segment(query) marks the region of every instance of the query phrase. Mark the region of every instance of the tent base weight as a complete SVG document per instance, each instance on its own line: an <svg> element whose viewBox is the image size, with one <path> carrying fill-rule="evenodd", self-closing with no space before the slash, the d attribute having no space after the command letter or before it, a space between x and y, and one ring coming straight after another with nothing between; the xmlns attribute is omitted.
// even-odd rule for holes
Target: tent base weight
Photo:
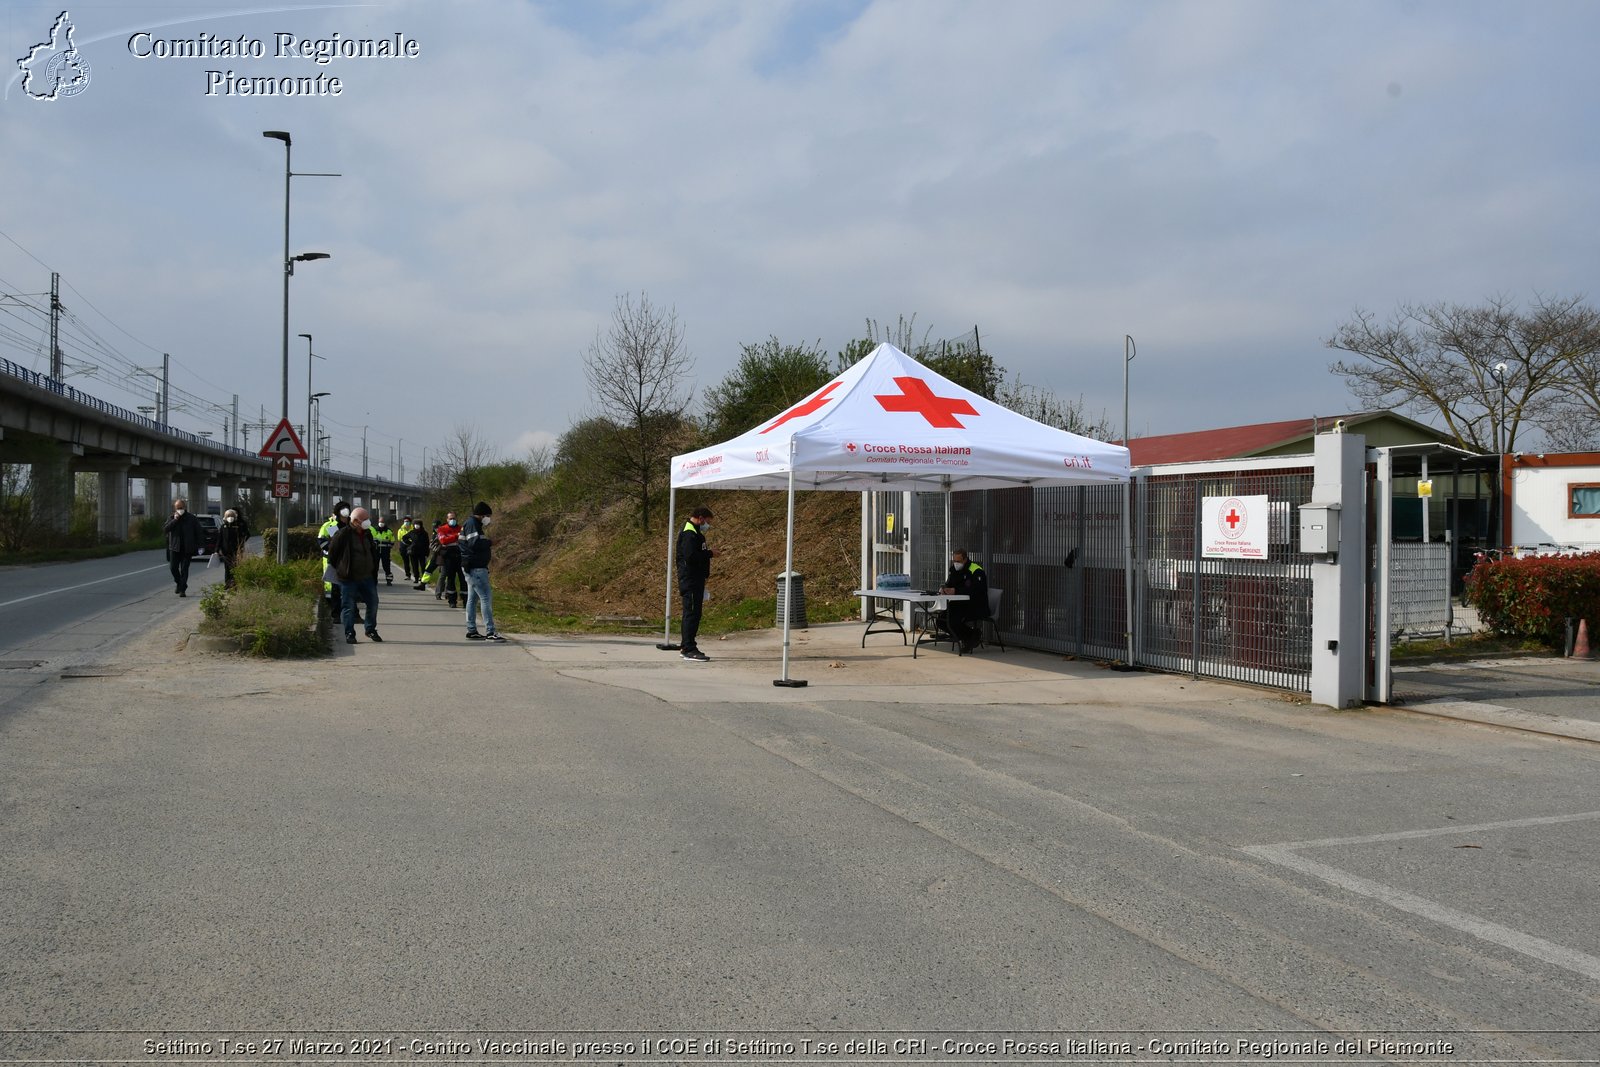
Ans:
<svg viewBox="0 0 1600 1067"><path fill-rule="evenodd" d="M681 645L677 643L656 643L655 647L659 650L670 651L676 651L681 649Z"/></svg>
<svg viewBox="0 0 1600 1067"><path fill-rule="evenodd" d="M808 685L807 680L791 679L775 679L772 684L776 687L795 688L802 688Z"/></svg>

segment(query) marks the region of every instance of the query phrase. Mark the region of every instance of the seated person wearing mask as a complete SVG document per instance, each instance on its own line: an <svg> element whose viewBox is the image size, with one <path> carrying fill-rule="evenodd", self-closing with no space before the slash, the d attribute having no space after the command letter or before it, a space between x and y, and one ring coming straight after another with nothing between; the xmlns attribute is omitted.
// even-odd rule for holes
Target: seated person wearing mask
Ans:
<svg viewBox="0 0 1600 1067"><path fill-rule="evenodd" d="M982 567L972 560L965 548L952 551L951 567L941 591L948 594L960 594L968 596L968 600L950 602L941 624L954 638L960 641L964 652L971 652L977 645L980 633L977 621L990 617L987 576Z"/></svg>

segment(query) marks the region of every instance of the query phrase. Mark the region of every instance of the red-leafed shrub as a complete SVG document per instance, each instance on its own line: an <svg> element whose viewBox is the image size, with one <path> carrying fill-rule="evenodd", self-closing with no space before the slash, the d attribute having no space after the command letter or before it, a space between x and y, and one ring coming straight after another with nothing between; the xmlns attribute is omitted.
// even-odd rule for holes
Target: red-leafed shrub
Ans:
<svg viewBox="0 0 1600 1067"><path fill-rule="evenodd" d="M1600 552L1574 556L1551 556L1481 561L1466 577L1465 600L1475 608L1483 622L1498 634L1535 638L1557 646L1564 641L1566 619L1588 619L1591 636L1600 624Z"/></svg>

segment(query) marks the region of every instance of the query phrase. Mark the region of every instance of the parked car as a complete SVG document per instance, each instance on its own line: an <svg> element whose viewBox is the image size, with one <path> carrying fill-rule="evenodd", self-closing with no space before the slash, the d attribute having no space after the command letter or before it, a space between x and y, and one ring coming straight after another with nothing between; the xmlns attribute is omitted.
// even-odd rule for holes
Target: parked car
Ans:
<svg viewBox="0 0 1600 1067"><path fill-rule="evenodd" d="M196 558L206 557L217 551L221 526L221 521L218 516L210 514L197 514L196 517L200 523L203 532L202 545L196 554Z"/></svg>

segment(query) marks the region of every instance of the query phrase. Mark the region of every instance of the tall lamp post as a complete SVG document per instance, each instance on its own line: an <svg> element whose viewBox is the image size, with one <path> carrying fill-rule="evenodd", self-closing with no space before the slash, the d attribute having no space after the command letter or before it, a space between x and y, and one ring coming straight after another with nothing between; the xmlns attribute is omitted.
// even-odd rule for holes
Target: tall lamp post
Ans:
<svg viewBox="0 0 1600 1067"><path fill-rule="evenodd" d="M1497 474L1492 499L1495 503L1496 541L1501 548L1505 547L1503 510L1504 504L1502 493L1505 465L1505 454L1511 443L1506 422L1506 405L1508 364L1500 361L1492 368L1500 388L1499 418L1496 429Z"/></svg>
<svg viewBox="0 0 1600 1067"><path fill-rule="evenodd" d="M320 419L320 399L332 395L331 392L324 391L311 394L311 401L315 406L315 416L308 426L309 464L312 484L314 488L318 480L315 476L319 466ZM308 510L309 504L310 491L308 492ZM307 523L310 524L312 520L308 517Z"/></svg>
<svg viewBox="0 0 1600 1067"><path fill-rule="evenodd" d="M309 439L314 435L311 411L312 407L312 368L314 359L320 359L325 358L315 354L312 350L312 335L308 333L301 333L297 336L305 338L308 344L307 353L307 405L306 434ZM305 523L310 524L312 520L312 508L309 493L307 493ZM308 468L314 465L313 461L308 459Z"/></svg>
<svg viewBox="0 0 1600 1067"><path fill-rule="evenodd" d="M291 257L289 249L290 231L290 198L291 180L295 175L291 167L292 137L287 131L271 130L262 132L264 137L281 141L285 148L283 283L282 308L282 390L281 403L282 419L288 421L289 384L289 281L294 271L294 263L330 258L327 253L307 253ZM280 563L287 563L287 538L288 518L287 499L279 497L277 509L277 556ZM339 176L336 174L306 174L302 176Z"/></svg>
<svg viewBox="0 0 1600 1067"><path fill-rule="evenodd" d="M1133 549L1131 514L1132 499L1131 486L1131 447L1129 417L1129 366L1137 353L1133 338L1125 333L1124 358L1124 406L1123 445L1130 450L1130 467L1129 478L1124 484L1123 517L1123 534L1125 553L1125 619L1126 665L1131 668L1134 660Z"/></svg>

